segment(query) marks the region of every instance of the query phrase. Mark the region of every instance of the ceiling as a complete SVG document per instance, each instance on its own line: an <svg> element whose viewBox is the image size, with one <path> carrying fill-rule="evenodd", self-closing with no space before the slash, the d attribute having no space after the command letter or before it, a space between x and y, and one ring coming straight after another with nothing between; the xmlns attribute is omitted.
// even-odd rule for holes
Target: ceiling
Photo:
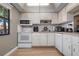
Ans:
<svg viewBox="0 0 79 59"><path fill-rule="evenodd" d="M27 3L12 3L11 5L15 6L18 10L18 11L23 12L58 12L64 7L68 4L66 3L50 3L50 5L46 6L39 6L41 5L37 6L27 6Z"/></svg>

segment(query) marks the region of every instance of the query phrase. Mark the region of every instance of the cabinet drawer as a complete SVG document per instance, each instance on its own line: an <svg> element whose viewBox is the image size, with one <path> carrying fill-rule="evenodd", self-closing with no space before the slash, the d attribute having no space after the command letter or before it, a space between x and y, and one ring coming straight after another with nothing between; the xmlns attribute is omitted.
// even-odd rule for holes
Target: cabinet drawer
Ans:
<svg viewBox="0 0 79 59"><path fill-rule="evenodd" d="M79 37L74 36L72 42L74 44L75 44L79 45Z"/></svg>
<svg viewBox="0 0 79 59"><path fill-rule="evenodd" d="M21 48L31 48L32 46L31 42L27 43L18 43L18 47Z"/></svg>

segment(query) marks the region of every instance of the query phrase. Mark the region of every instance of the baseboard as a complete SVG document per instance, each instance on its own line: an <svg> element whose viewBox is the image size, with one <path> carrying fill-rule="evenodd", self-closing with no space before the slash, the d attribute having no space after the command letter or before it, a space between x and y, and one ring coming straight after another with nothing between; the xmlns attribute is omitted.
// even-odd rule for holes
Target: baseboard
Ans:
<svg viewBox="0 0 79 59"><path fill-rule="evenodd" d="M15 51L18 47L17 46L10 51L3 56L8 56Z"/></svg>
<svg viewBox="0 0 79 59"><path fill-rule="evenodd" d="M54 46L31 46L34 48L54 48Z"/></svg>

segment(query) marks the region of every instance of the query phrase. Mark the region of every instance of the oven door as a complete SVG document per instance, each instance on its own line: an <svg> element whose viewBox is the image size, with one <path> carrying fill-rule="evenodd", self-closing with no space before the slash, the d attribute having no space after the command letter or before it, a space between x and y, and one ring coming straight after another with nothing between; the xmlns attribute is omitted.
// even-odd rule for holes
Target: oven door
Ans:
<svg viewBox="0 0 79 59"><path fill-rule="evenodd" d="M27 33L23 32L21 33L19 33L18 36L18 42L32 42L31 37L31 33L29 33L25 32Z"/></svg>

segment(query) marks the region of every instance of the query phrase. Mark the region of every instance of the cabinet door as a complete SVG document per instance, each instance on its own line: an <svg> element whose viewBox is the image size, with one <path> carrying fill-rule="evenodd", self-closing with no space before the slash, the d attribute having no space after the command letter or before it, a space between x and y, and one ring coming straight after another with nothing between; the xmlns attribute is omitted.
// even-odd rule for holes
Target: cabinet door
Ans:
<svg viewBox="0 0 79 59"><path fill-rule="evenodd" d="M41 33L39 37L40 37L40 46L47 46L47 34L45 33Z"/></svg>
<svg viewBox="0 0 79 59"><path fill-rule="evenodd" d="M40 20L32 20L32 24L40 24Z"/></svg>
<svg viewBox="0 0 79 59"><path fill-rule="evenodd" d="M72 48L73 56L79 56L79 45L73 45L73 50Z"/></svg>
<svg viewBox="0 0 79 59"><path fill-rule="evenodd" d="M40 46L40 37L39 33L33 33L32 36L32 46Z"/></svg>
<svg viewBox="0 0 79 59"><path fill-rule="evenodd" d="M79 37L76 35L73 36L72 47L72 55L75 56L79 56L79 52L78 54L79 50Z"/></svg>
<svg viewBox="0 0 79 59"><path fill-rule="evenodd" d="M58 48L58 37L56 33L55 36L55 47Z"/></svg>
<svg viewBox="0 0 79 59"><path fill-rule="evenodd" d="M54 33L48 33L48 46L54 46Z"/></svg>
<svg viewBox="0 0 79 59"><path fill-rule="evenodd" d="M62 34L57 34L58 38L58 48L61 53L62 51Z"/></svg>
<svg viewBox="0 0 79 59"><path fill-rule="evenodd" d="M79 37L75 35L73 37L72 44L74 45L75 44L79 45Z"/></svg>
<svg viewBox="0 0 79 59"><path fill-rule="evenodd" d="M71 54L71 36L67 35L63 35L63 54L67 56L70 56Z"/></svg>
<svg viewBox="0 0 79 59"><path fill-rule="evenodd" d="M62 34L56 34L56 35L55 39L56 37L55 41L56 47L61 53L62 51Z"/></svg>

